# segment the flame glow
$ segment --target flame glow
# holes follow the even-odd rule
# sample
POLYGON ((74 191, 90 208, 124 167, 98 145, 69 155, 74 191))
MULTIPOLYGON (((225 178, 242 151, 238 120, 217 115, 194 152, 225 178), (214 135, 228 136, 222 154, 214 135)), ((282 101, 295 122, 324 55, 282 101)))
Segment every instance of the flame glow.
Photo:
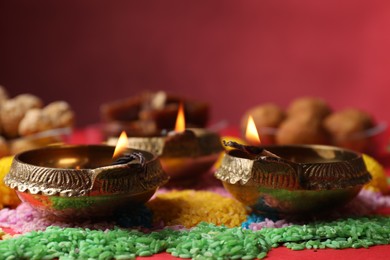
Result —
POLYGON ((180 103, 178 111, 178 113, 175 126, 175 132, 181 132, 185 131, 185 118, 183 105, 184 104, 180 103))
POLYGON ((247 125, 246 130, 245 137, 248 142, 254 145, 260 145, 261 143, 259 135, 255 124, 252 116, 249 116, 247 125))
POLYGON ((127 135, 125 131, 122 131, 122 132, 118 140, 113 154, 113 158, 119 157, 127 148, 128 143, 128 139, 127 135))

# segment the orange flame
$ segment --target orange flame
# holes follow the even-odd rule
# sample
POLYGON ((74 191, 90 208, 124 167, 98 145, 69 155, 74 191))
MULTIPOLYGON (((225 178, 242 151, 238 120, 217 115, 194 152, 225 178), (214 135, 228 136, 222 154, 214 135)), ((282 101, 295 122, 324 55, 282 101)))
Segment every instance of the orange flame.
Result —
POLYGON ((118 140, 113 154, 113 158, 119 157, 127 148, 128 143, 128 139, 127 135, 125 131, 122 131, 122 132, 118 140))
POLYGON ((249 116, 247 125, 246 130, 245 137, 248 142, 254 145, 260 145, 261 143, 259 135, 255 124, 252 116, 249 116))
POLYGON ((178 113, 175 126, 175 132, 183 132, 185 129, 185 118, 183 105, 184 104, 180 103, 178 111, 178 113))

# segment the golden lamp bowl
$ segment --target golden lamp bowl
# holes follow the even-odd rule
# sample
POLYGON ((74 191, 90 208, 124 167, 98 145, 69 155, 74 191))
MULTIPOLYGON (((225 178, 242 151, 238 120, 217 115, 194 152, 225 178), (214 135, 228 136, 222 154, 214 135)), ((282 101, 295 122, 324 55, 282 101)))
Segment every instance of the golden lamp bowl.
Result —
MULTIPOLYGON (((190 128, 185 131, 177 133, 173 132, 169 133, 165 136, 143 137, 128 137, 128 146, 132 148, 148 151, 159 157, 163 170, 170 176, 170 180, 175 181, 187 179, 195 179, 204 173, 210 170, 218 159, 223 150, 219 134, 204 129, 196 128, 190 128)), ((107 144, 115 144, 118 139, 110 139, 107 144)))
POLYGON ((168 181, 168 177, 163 171, 159 161, 155 156, 148 152, 129 148, 126 153, 139 155, 129 162, 114 165, 112 157, 115 147, 104 145, 65 145, 47 147, 23 152, 15 156, 10 171, 5 178, 5 184, 14 189, 22 201, 29 203, 32 207, 46 214, 62 218, 104 217, 111 215, 119 208, 136 206, 147 202, 153 195, 159 187, 168 181))
POLYGON ((321 145, 272 145, 262 147, 276 156, 262 155, 254 156, 244 151, 235 149, 226 153, 219 168, 215 174, 216 178, 221 180, 226 190, 230 192, 232 196, 256 212, 265 215, 297 218, 320 214, 344 205, 356 196, 364 184, 370 181, 371 177, 367 170, 363 160, 361 154, 345 149, 321 145))

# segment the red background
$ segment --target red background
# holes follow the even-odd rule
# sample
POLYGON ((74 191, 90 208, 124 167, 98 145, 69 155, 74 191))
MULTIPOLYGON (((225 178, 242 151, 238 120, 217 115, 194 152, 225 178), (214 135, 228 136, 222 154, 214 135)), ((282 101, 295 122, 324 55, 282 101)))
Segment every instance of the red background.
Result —
POLYGON ((273 101, 285 107, 293 98, 305 95, 325 97, 336 110, 352 105, 373 113, 378 120, 390 121, 389 83, 390 53, 390 2, 386 0, 338 0, 318 1, 305 0, 201 1, 165 0, 123 1, 80 0, 54 1, 10 1, 0 0, 0 84, 4 85, 12 95, 28 92, 41 96, 46 102, 62 99, 67 100, 77 112, 79 126, 99 122, 99 105, 104 102, 135 94, 144 89, 161 89, 212 103, 212 121, 228 119, 230 124, 237 124, 243 112, 251 106, 267 101, 273 101))
MULTIPOLYGON (((4 85, 12 95, 28 92, 40 96, 47 102, 62 99, 67 100, 77 112, 79 126, 99 122, 99 105, 104 102, 135 94, 144 89, 164 90, 212 103, 213 121, 228 119, 231 124, 237 124, 244 111, 254 105, 271 100, 285 107, 294 98, 305 95, 313 95, 325 98, 336 109, 352 106, 361 108, 373 113, 378 120, 390 121, 389 87, 390 83, 390 2, 386 0, 333 0, 323 1, 301 0, 258 0, 238 1, 180 0, 104 1, 100 0, 16 1, 0 0, 0 84, 4 85)), ((271 250, 269 258, 313 259, 339 259, 351 257, 358 259, 387 258, 389 246, 380 246, 365 250, 329 250, 294 252, 283 248, 271 250)))

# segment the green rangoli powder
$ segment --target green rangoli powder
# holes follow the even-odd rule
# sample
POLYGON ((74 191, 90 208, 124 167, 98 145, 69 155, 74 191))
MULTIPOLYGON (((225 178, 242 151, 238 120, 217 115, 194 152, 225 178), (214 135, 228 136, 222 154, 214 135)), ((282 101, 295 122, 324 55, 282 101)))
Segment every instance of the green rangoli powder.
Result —
POLYGON ((379 245, 390 244, 390 217, 372 217, 354 218, 342 219, 330 222, 316 222, 305 225, 296 225, 280 228, 265 228, 258 231, 268 238, 274 247, 282 245, 294 250, 331 248, 335 249, 369 247, 375 245, 379 245))
POLYGON ((102 231, 77 228, 66 228, 50 227, 45 231, 31 232, 9 240, 0 241, 0 259, 50 259, 54 258, 65 259, 85 259, 89 258, 100 259, 133 259, 137 256, 149 256, 161 252, 166 251, 177 257, 200 259, 245 259, 264 258, 272 247, 285 246, 293 250, 332 248, 352 248, 369 247, 375 245, 390 244, 390 218, 384 217, 365 217, 367 218, 345 219, 329 222, 316 222, 305 225, 296 225, 280 228, 264 228, 259 231, 253 231, 240 228, 230 228, 203 223, 188 231, 177 231, 166 229, 157 232, 147 233, 117 229, 102 231))
POLYGON ((221 226, 216 226, 211 224, 202 223, 188 232, 183 232, 176 240, 172 241, 166 251, 177 257, 183 258, 204 259, 246 259, 263 258, 272 247, 261 233, 243 229, 241 227, 229 228, 221 226))
POLYGON ((95 259, 133 259, 137 256, 141 256, 152 255, 164 251, 167 247, 171 240, 176 238, 179 232, 168 229, 163 230, 159 232, 154 232, 146 234, 135 230, 131 231, 120 229, 116 229, 103 231, 99 230, 92 230, 77 228, 67 228, 49 227, 44 231, 34 231, 18 237, 0 242, 0 259, 50 259, 54 258, 65 259, 86 259, 90 258, 95 259))

